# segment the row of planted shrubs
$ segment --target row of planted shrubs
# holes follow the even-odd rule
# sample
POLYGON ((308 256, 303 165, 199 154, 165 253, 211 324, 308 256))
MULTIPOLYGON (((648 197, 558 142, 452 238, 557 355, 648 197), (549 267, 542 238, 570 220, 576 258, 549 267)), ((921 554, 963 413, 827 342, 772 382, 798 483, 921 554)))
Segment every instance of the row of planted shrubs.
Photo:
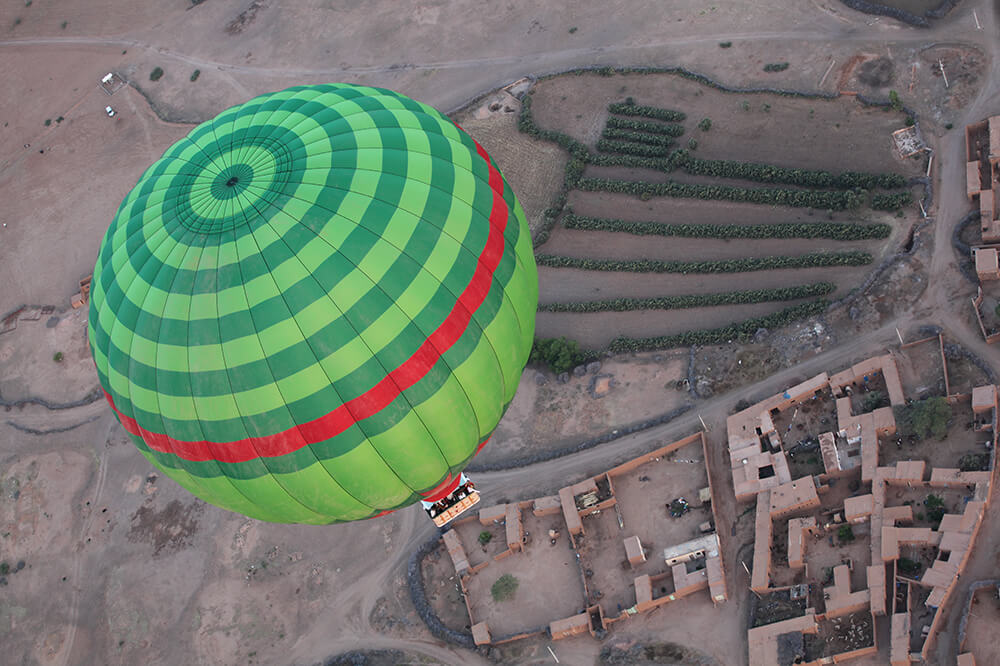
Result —
POLYGON ((801 186, 846 189, 858 188, 869 189, 894 189, 906 186, 907 182, 903 176, 893 173, 844 172, 836 174, 827 171, 791 168, 759 163, 729 160, 714 160, 697 158, 685 150, 679 150, 671 156, 673 165, 682 168, 686 173, 769 183, 780 183, 801 186))
POLYGON ((891 233, 891 226, 887 224, 867 224, 822 222, 812 223, 787 223, 743 225, 739 224, 672 224, 653 222, 641 222, 580 216, 570 213, 563 218, 566 229, 630 233, 636 235, 652 235, 695 238, 745 239, 798 238, 814 239, 818 238, 847 241, 888 238, 891 233))
POLYGON ((617 312, 639 310, 665 310, 747 304, 794 300, 828 295, 836 289, 835 285, 829 281, 788 287, 747 290, 705 294, 667 296, 648 298, 621 298, 596 301, 556 303, 539 305, 538 311, 584 313, 612 311, 617 312))
POLYGON ((878 210, 896 211, 913 201, 912 193, 908 191, 896 193, 876 193, 872 195, 871 204, 872 208, 878 210))
POLYGON ((723 185, 686 184, 673 181, 655 183, 584 177, 579 179, 576 184, 579 189, 587 191, 602 191, 628 194, 647 199, 653 196, 723 200, 795 207, 810 207, 820 209, 836 210, 855 209, 865 202, 865 192, 861 190, 826 191, 822 190, 794 190, 774 188, 752 188, 723 185))
POLYGON ((661 134, 673 137, 677 137, 685 133, 683 125, 668 123, 662 123, 630 119, 612 116, 607 119, 606 127, 613 129, 631 130, 656 134, 661 134))
POLYGON ((611 103, 608 107, 608 111, 613 114, 651 118, 672 122, 683 122, 686 118, 686 114, 682 112, 673 110, 650 106, 637 105, 630 98, 624 102, 611 103))
POLYGON ((789 307, 774 313, 733 323, 724 327, 691 331, 670 335, 646 338, 618 337, 609 344, 606 351, 613 353, 620 353, 650 351, 682 346, 722 344, 733 342, 749 342, 760 328, 778 328, 807 317, 820 314, 825 311, 829 304, 824 298, 789 307))
POLYGON ((821 252, 790 256, 786 255, 716 260, 690 261, 636 259, 630 260, 595 259, 541 254, 536 255, 536 264, 549 267, 616 272, 662 273, 734 273, 776 269, 790 269, 841 266, 858 266, 872 263, 872 254, 861 251, 845 251, 841 252, 821 252))
POLYGON ((607 127, 604 130, 602 136, 606 139, 622 140, 660 146, 672 146, 675 142, 670 136, 663 134, 654 134, 645 132, 607 127))
POLYGON ((635 156, 648 157, 666 157, 670 151, 669 145, 651 145, 647 143, 643 143, 606 138, 602 138, 597 141, 596 147, 598 151, 605 153, 621 153, 635 156))

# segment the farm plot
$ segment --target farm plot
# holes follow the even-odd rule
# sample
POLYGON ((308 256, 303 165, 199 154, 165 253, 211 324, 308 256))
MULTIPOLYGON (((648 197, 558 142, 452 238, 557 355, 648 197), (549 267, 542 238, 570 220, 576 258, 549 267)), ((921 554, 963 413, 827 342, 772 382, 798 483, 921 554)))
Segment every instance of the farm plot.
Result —
POLYGON ((566 75, 541 81, 523 105, 519 128, 533 137, 554 142, 570 154, 562 192, 545 214, 549 222, 536 239, 541 289, 538 337, 570 336, 587 348, 620 351, 745 340, 758 327, 773 328, 822 311, 827 301, 853 289, 907 232, 914 198, 907 181, 921 170, 917 161, 903 161, 890 151, 891 131, 904 123, 900 114, 864 107, 852 99, 818 100, 769 95, 732 95, 671 74, 566 75), (570 100, 587 99, 572 115, 560 112, 570 100))

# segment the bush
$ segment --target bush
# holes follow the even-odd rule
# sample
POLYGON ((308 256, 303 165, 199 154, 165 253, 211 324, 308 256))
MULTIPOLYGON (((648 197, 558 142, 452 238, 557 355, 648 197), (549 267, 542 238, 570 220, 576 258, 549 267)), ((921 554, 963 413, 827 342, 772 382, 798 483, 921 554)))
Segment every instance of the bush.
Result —
POLYGON ((789 256, 772 256, 700 261, 656 260, 645 259, 629 260, 595 259, 539 254, 535 257, 538 265, 552 267, 617 272, 660 273, 737 273, 786 268, 808 268, 834 266, 857 266, 871 263, 872 255, 865 252, 853 250, 842 252, 820 252, 789 256))
POLYGON ((611 128, 624 129, 663 134, 674 137, 682 135, 685 131, 683 125, 672 123, 662 123, 612 116, 607 119, 606 127, 611 128))
POLYGON ((723 185, 706 185, 681 183, 674 181, 656 183, 583 177, 578 180, 577 188, 589 191, 603 191, 627 194, 639 197, 664 196, 710 200, 722 200, 794 207, 808 207, 832 210, 854 209, 864 202, 863 190, 842 191, 798 190, 771 188, 752 188, 723 185))
POLYGON ((626 103, 611 103, 608 108, 609 112, 613 114, 632 116, 638 116, 657 119, 672 122, 683 122, 686 118, 686 114, 678 111, 649 106, 645 106, 626 103))
POLYGON ((484 530, 485 531, 481 531, 478 537, 478 541, 481 545, 485 545, 489 543, 492 539, 492 533, 488 531, 484 530))
POLYGON ((63 352, 59 351, 54 354, 53 359, 54 362, 60 362, 63 360, 64 356, 63 352))
POLYGON ((164 70, 159 67, 155 67, 150 74, 150 81, 158 81, 164 74, 164 70))
POLYGON ((724 41, 726 42, 721 42, 719 43, 719 47, 724 49, 729 48, 733 45, 731 41, 724 41))
POLYGON ((531 363, 547 365, 554 373, 559 374, 566 372, 588 359, 589 355, 579 348, 579 342, 563 337, 546 339, 535 339, 529 359, 531 363))
POLYGON ((628 233, 636 235, 674 236, 679 237, 733 239, 801 238, 808 239, 819 238, 845 241, 887 238, 892 232, 889 224, 825 223, 726 224, 675 224, 586 217, 568 213, 563 220, 567 229, 628 233))
POLYGON ((7 575, 10 571, 10 565, 5 561, 0 563, 0 575, 7 575))
POLYGON ((786 70, 789 66, 789 62, 785 62, 781 63, 771 63, 767 64, 763 67, 763 71, 768 72, 780 72, 786 70))
POLYGON ((837 533, 839 541, 843 543, 847 543, 852 542, 855 538, 851 524, 843 524, 838 529, 837 533))
POLYGON ((711 119, 706 117, 701 120, 698 124, 698 128, 703 131, 706 132, 710 130, 712 125, 711 119))
POLYGON ((690 150, 696 150, 698 145, 698 143, 696 139, 692 138, 690 138, 687 143, 687 148, 690 150))
POLYGON ((195 69, 190 76, 190 81, 193 82, 197 81, 200 75, 200 69, 195 69))
POLYGON ((829 304, 826 300, 820 299, 793 306, 774 313, 733 323, 719 328, 689 331, 677 334, 647 338, 638 338, 618 337, 608 345, 607 350, 612 353, 625 353, 660 350, 675 347, 683 347, 695 345, 729 344, 735 342, 749 342, 760 328, 778 328, 807 317, 823 313, 829 304))
POLYGON ((511 574, 507 573, 498 578, 491 587, 491 595, 494 600, 498 602, 505 601, 513 598, 519 585, 518 579, 511 574))
POLYGON ((46 119, 43 124, 44 124, 45 127, 49 127, 52 123, 52 119, 46 119))
POLYGON ((933 436, 941 440, 946 436, 952 409, 944 397, 935 397, 915 402, 905 406, 900 406, 895 409, 897 422, 905 429, 922 439, 933 436))
POLYGON ((927 510, 927 518, 931 523, 935 530, 941 521, 945 513, 945 509, 943 499, 939 496, 930 493, 925 500, 924 504, 927 510))
POLYGON ((874 411, 874 410, 884 406, 888 406, 887 396, 881 391, 876 390, 866 393, 862 399, 862 412, 865 413, 874 411))
POLYGON ((811 284, 788 287, 748 290, 694 295, 684 295, 648 298, 621 298, 597 301, 557 303, 539 305, 538 310, 552 312, 573 312, 580 313, 609 311, 662 310, 769 302, 786 301, 827 295, 837 289, 833 283, 821 282, 811 284))
POLYGON ((889 96, 890 108, 895 111, 902 112, 904 108, 897 91, 893 90, 889 90, 889 96))
POLYGON ((989 454, 968 454, 961 457, 959 461, 959 468, 961 472, 982 471, 989 471, 989 454))

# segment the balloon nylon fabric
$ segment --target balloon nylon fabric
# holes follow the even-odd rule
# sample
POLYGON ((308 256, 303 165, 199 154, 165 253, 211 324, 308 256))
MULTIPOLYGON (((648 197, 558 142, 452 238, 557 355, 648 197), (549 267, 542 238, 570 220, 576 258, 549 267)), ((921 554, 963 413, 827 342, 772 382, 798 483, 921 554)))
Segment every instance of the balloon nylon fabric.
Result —
POLYGON ((341 84, 298 87, 258 97, 197 127, 148 168, 121 205, 101 245, 93 277, 89 319, 90 343, 100 382, 113 409, 143 456, 194 494, 211 503, 264 521, 320 524, 365 518, 411 503, 457 475, 491 434, 514 394, 532 344, 538 289, 530 236, 522 208, 483 149, 449 119, 432 108, 391 91, 341 84))

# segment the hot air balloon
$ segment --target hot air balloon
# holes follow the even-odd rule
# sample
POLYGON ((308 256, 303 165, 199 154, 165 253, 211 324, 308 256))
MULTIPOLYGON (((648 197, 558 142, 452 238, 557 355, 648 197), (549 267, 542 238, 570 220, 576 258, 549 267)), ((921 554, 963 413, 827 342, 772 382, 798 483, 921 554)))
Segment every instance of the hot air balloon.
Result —
POLYGON ((101 244, 92 282, 88 332, 99 381, 118 420, 146 459, 193 494, 225 509, 270 522, 324 524, 370 518, 419 501, 436 514, 448 497, 468 501, 475 491, 460 472, 487 441, 513 397, 532 345, 538 289, 530 235, 522 208, 489 155, 450 119, 432 108, 389 90, 343 84, 296 87, 256 98, 196 127, 146 170, 120 206, 101 244))

